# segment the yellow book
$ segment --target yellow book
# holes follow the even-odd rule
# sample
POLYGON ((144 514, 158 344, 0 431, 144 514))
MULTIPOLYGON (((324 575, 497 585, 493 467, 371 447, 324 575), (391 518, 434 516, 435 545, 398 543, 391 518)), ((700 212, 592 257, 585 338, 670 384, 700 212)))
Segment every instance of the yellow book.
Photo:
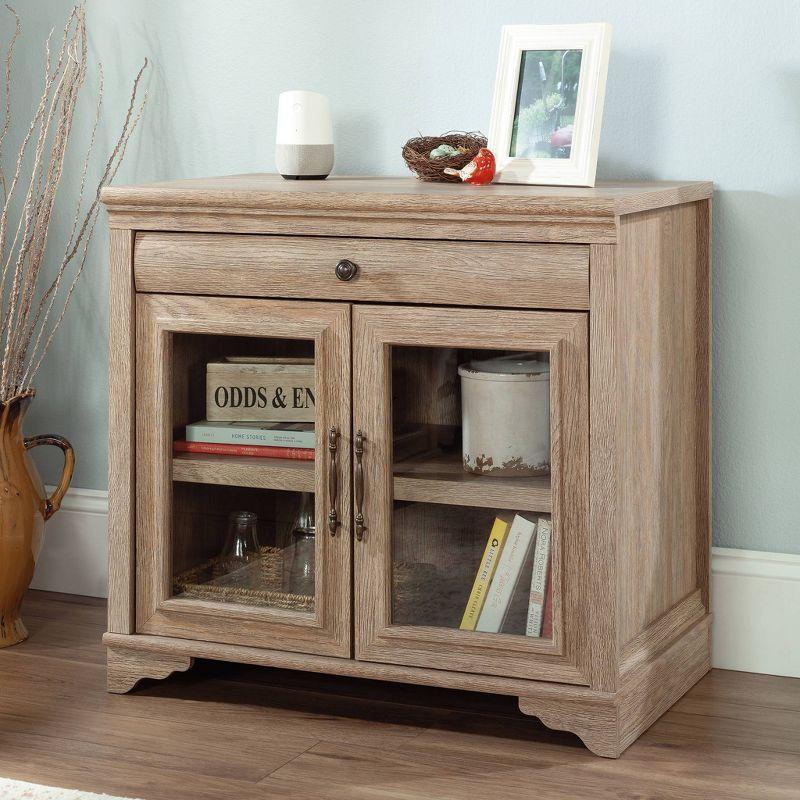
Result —
POLYGON ((460 630, 475 630, 502 549, 510 527, 510 523, 500 518, 496 518, 489 536, 463 617, 460 626, 460 630))

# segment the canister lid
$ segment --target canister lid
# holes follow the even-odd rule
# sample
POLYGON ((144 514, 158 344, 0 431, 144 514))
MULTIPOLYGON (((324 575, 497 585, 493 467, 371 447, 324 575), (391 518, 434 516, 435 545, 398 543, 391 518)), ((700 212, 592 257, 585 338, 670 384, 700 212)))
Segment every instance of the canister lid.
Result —
POLYGON ((536 359, 535 354, 523 353, 482 360, 475 360, 459 366, 458 370, 461 377, 483 380, 522 381, 528 381, 549 380, 550 366, 548 362, 536 359))

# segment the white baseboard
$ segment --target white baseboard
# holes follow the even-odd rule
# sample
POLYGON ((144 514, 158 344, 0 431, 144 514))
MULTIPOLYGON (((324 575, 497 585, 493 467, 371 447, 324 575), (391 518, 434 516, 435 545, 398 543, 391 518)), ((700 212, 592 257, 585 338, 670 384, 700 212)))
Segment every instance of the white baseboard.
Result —
POLYGON ((712 555, 713 666, 721 668, 786 676, 800 677, 800 628, 797 621, 800 616, 800 555, 796 555, 720 548, 714 548, 712 555))
MULTIPOLYGON (((31 586, 36 589, 100 597, 107 597, 107 530, 108 496, 107 491, 73 488, 68 491, 59 511, 46 523, 44 544, 31 586)), ((48 494, 52 493, 53 487, 47 487, 48 494)))
MULTIPOLYGON (((715 667, 744 671, 800 677, 800 639, 796 622, 800 615, 800 555, 794 555, 720 548, 713 548, 712 558, 713 662, 715 667)), ((107 518, 107 492, 94 490, 70 489, 60 511, 47 523, 44 548, 32 583, 33 588, 67 593, 104 597, 107 592, 106 524, 107 518)))

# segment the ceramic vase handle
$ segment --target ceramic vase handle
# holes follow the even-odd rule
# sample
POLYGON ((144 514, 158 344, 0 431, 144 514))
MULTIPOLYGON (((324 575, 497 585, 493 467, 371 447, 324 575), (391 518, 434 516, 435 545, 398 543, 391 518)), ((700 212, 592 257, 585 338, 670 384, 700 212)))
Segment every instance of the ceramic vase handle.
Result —
POLYGON ((71 482, 75 461, 74 451, 70 443, 63 437, 51 434, 47 434, 30 437, 25 437, 24 442, 26 451, 40 445, 51 445, 59 447, 64 452, 64 463, 61 476, 58 485, 50 498, 45 498, 45 506, 44 519, 47 520, 59 510, 61 502, 71 482))

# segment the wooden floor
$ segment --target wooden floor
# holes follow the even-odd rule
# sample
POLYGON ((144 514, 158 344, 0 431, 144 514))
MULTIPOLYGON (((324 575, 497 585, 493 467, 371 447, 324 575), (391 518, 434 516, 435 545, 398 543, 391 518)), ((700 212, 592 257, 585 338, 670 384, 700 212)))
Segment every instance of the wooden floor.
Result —
POLYGON ((514 699, 200 662, 193 670, 160 683, 153 682, 125 697, 105 693, 104 651, 98 640, 104 628, 104 604, 97 600, 31 592, 24 608, 31 640, 0 652, 0 776, 33 782, 155 800, 385 798, 500 800, 553 798, 636 799, 800 798, 800 680, 720 671, 712 672, 616 762, 594 757, 570 734, 553 732, 517 711, 514 699))

